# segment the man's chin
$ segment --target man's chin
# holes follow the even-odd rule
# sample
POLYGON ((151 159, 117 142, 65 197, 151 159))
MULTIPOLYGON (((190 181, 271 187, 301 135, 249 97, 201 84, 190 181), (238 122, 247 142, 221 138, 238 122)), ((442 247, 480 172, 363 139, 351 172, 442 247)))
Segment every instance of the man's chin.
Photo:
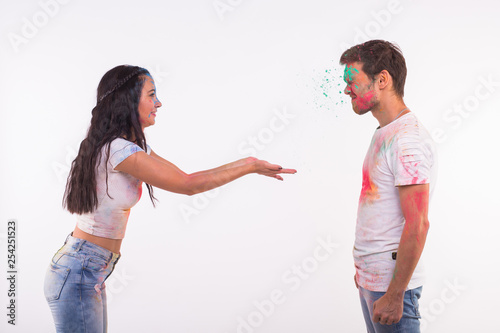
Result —
POLYGON ((363 109, 361 110, 355 109, 352 110, 358 115, 363 115, 370 111, 370 109, 363 109))

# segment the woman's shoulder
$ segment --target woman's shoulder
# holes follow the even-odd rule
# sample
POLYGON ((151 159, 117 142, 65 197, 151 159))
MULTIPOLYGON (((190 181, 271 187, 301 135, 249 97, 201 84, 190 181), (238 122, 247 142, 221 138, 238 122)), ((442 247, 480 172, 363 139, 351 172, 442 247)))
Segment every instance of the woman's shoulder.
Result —
MULTIPOLYGON (((144 149, 143 149, 135 143, 126 139, 121 137, 118 137, 114 139, 109 143, 110 147, 110 152, 111 156, 114 152, 126 150, 131 152, 144 151, 144 149)), ((150 154, 151 150, 150 146, 146 144, 146 154, 150 154)))
POLYGON ((127 140, 121 137, 118 137, 109 142, 111 149, 115 148, 119 149, 132 145, 138 146, 134 142, 127 140))

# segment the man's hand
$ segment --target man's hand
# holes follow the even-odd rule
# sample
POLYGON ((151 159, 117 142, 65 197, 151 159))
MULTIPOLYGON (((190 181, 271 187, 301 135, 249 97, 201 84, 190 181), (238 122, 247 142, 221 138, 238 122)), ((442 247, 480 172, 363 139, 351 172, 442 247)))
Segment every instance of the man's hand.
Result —
POLYGON ((372 320, 376 323, 378 322, 383 325, 390 325, 398 322, 402 319, 403 309, 404 294, 400 296, 391 296, 388 294, 386 294, 373 303, 373 316, 372 320))

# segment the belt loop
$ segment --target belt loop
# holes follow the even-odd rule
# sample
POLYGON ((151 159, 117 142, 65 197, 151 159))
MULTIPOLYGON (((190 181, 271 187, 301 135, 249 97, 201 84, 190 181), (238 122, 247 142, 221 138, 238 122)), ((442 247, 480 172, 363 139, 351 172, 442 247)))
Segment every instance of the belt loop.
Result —
POLYGON ((75 249, 76 252, 80 251, 81 247, 85 244, 86 240, 80 239, 79 240, 77 247, 75 249))

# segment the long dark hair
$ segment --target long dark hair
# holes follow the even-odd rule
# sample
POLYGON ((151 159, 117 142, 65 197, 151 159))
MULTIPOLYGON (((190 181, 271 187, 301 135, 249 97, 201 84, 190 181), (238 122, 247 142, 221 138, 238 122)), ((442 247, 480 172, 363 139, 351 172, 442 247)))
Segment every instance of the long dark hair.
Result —
MULTIPOLYGON (((96 167, 100 162, 102 149, 107 145, 105 158, 106 174, 106 187, 107 185, 107 167, 110 149, 109 143, 115 139, 120 137, 134 142, 146 152, 146 139, 139 121, 138 107, 144 82, 144 76, 151 76, 146 69, 134 66, 121 65, 110 70, 102 77, 97 90, 97 105, 93 108, 91 122, 85 139, 81 142, 78 154, 71 166, 63 199, 63 207, 72 213, 82 214, 94 211, 98 205, 96 175, 96 167)), ((153 206, 156 199, 153 194, 152 185, 146 184, 153 206)))

